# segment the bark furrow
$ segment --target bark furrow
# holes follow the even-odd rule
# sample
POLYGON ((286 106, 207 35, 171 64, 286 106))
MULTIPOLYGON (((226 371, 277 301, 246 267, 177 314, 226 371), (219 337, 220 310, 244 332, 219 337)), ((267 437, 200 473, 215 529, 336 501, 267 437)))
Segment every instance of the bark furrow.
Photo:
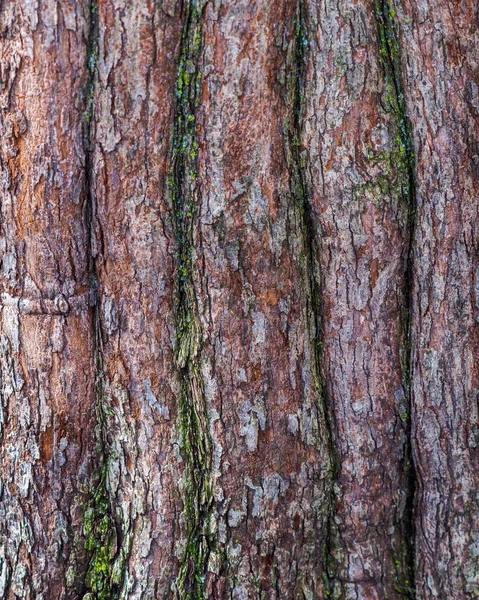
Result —
POLYGON ((405 0, 391 5, 398 17, 401 46, 406 50, 401 57, 406 103, 411 120, 416 166, 417 215, 413 243, 413 278, 411 383, 412 387, 412 442, 417 479, 416 508, 416 594, 419 599, 439 598, 460 600, 479 597, 478 521, 479 517, 478 432, 478 405, 477 398, 479 367, 477 279, 478 267, 478 151, 477 136, 479 121, 477 76, 479 67, 477 3, 472 1, 454 3, 405 0))
POLYGON ((325 532, 321 558, 323 569, 324 595, 331 595, 331 584, 328 569, 332 554, 332 537, 335 496, 334 491, 334 481, 337 475, 337 457, 333 442, 334 412, 328 402, 326 382, 322 370, 322 353, 324 334, 322 319, 321 278, 320 267, 317 260, 318 250, 315 226, 311 203, 311 190, 308 185, 309 156, 302 143, 303 123, 305 108, 305 74, 308 58, 307 8, 302 0, 298 0, 294 23, 294 43, 288 63, 287 94, 290 113, 289 122, 287 155, 290 171, 291 198, 298 203, 302 233, 304 241, 306 300, 311 321, 308 325, 312 333, 315 354, 314 361, 314 369, 318 387, 318 412, 324 425, 325 446, 329 451, 330 471, 326 489, 328 499, 324 505, 325 510, 323 515, 325 532))
POLYGON ((409 492, 408 459, 408 394, 403 365, 407 307, 406 279, 410 208, 410 170, 403 118, 399 119, 399 98, 390 66, 381 56, 384 28, 378 27, 375 1, 331 2, 324 0, 304 1, 309 55, 304 86, 305 106, 300 143, 309 156, 308 177, 321 286, 323 325, 322 365, 330 409, 337 467, 335 482, 335 505, 332 516, 328 567, 332 596, 339 598, 399 598, 410 593, 408 505, 409 492))
POLYGON ((85 597, 89 600, 108 600, 118 597, 116 591, 121 581, 121 571, 113 578, 113 568, 116 552, 116 533, 112 513, 112 508, 107 488, 108 456, 105 439, 107 426, 105 418, 103 400, 103 370, 102 333, 98 287, 98 278, 95 257, 93 219, 96 207, 92 187, 93 157, 95 114, 94 105, 96 77, 96 65, 98 50, 98 7, 96 1, 92 0, 89 7, 90 24, 86 67, 88 71, 87 92, 87 105, 85 113, 84 137, 86 199, 86 215, 89 228, 87 246, 89 254, 89 270, 92 289, 94 338, 93 357, 95 368, 96 403, 94 408, 96 419, 96 452, 95 469, 90 485, 89 496, 85 505, 83 532, 86 538, 85 548, 88 554, 88 564, 84 584, 85 597))
POLYGON ((193 281, 197 268, 193 237, 194 222, 197 217, 200 203, 200 192, 198 178, 198 145, 196 131, 196 110, 200 100, 201 75, 198 64, 202 51, 202 15, 205 3, 200 0, 189 0, 185 6, 184 26, 176 88, 177 104, 173 140, 173 153, 170 170, 170 189, 177 250, 177 276, 175 310, 176 330, 176 365, 179 372, 179 411, 178 423, 181 453, 185 465, 180 488, 183 500, 183 523, 184 547, 182 551, 180 571, 175 585, 178 597, 187 600, 201 599, 205 597, 205 581, 209 558, 214 545, 214 531, 211 526, 213 496, 212 483, 212 469, 213 451, 203 378, 201 370, 201 350, 203 342, 202 326, 198 312, 198 302, 193 281))

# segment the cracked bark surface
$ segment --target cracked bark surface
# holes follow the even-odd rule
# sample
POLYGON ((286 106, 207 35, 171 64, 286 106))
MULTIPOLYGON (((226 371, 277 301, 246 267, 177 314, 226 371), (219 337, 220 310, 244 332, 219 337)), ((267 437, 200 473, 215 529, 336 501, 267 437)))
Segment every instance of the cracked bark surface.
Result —
POLYGON ((96 460, 95 417, 95 375, 93 353, 94 346, 89 273, 88 226, 85 210, 85 158, 83 150, 83 121, 86 104, 85 85, 87 80, 86 55, 89 20, 84 4, 48 2, 25 4, 7 1, 0 6, 0 126, 1 270, 0 405, 0 598, 25 599, 73 598, 82 593, 86 564, 85 540, 83 536, 83 504, 88 495, 93 466, 96 460))
POLYGON ((409 174, 400 156, 403 151, 393 81, 382 56, 374 1, 349 2, 305 1, 305 35, 308 41, 308 59, 304 85, 304 110, 301 141, 304 151, 315 232, 316 255, 321 275, 320 289, 323 321, 323 363, 328 401, 333 421, 333 438, 338 464, 335 482, 335 503, 331 544, 331 577, 333 598, 399 598, 408 593, 411 578, 408 572, 407 519, 408 480, 406 471, 408 403, 401 354, 405 342, 406 272, 408 248, 409 174))
POLYGON ((476 3, 466 1, 451 5, 446 2, 420 2, 405 0, 398 8, 402 46, 408 50, 403 54, 404 88, 413 131, 417 168, 417 213, 413 249, 412 373, 412 436, 417 475, 416 522, 416 569, 417 595, 421 598, 465 599, 479 597, 478 504, 479 477, 478 464, 478 247, 477 243, 479 163, 478 129, 479 121, 478 68, 478 8, 476 3))
POLYGON ((28 0, 0 0, 0 598, 33 600, 232 599, 479 599, 478 466, 478 300, 477 187, 479 172, 478 15, 475 3, 420 0, 217 0, 28 0))

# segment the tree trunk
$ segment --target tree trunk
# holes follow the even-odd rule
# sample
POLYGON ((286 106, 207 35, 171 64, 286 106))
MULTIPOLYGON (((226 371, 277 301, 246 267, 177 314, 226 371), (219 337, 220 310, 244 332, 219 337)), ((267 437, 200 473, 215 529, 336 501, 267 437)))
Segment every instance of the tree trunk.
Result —
POLYGON ((470 0, 455 3, 408 0, 238 0, 228 3, 199 0, 47 0, 32 2, 0 1, 1 330, 0 335, 0 598, 8 600, 273 599, 479 599, 479 389, 477 193, 479 174, 478 7, 470 0))

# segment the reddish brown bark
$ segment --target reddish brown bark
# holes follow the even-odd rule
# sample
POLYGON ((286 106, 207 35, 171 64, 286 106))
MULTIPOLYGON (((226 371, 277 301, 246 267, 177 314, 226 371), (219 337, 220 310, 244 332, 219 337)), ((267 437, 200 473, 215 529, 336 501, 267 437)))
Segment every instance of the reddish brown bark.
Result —
POLYGON ((416 161, 417 216, 413 249, 412 380, 412 436, 417 476, 416 521, 416 571, 417 597, 422 598, 466 599, 479 597, 479 540, 478 401, 479 355, 477 322, 478 316, 478 248, 477 243, 479 163, 477 138, 479 122, 478 69, 478 29, 479 19, 477 3, 468 1, 452 4, 445 2, 420 2, 405 0, 402 7, 398 6, 407 104, 412 123, 416 161))
POLYGON ((323 555, 326 541, 330 474, 328 433, 323 411, 316 351, 315 317, 309 273, 308 233, 291 148, 293 132, 296 69, 295 3, 244 2, 218 8, 208 4, 204 12, 203 45, 200 69, 204 74, 197 117, 199 190, 198 217, 193 233, 197 269, 194 284, 205 343, 202 353, 204 380, 215 450, 213 510, 219 523, 214 543, 226 559, 217 572, 210 573, 207 588, 210 597, 266 598, 323 596, 323 555))
POLYGON ((83 533, 83 505, 88 495, 95 450, 95 378, 93 352, 94 347, 89 274, 88 227, 85 216, 85 164, 82 128, 86 104, 88 13, 84 4, 65 3, 60 11, 56 1, 42 2, 42 6, 7 1, 1 4, 0 91, 1 246, 2 250, 1 305, 1 355, 0 562, 0 597, 29 599, 77 597, 83 588, 86 562, 83 533))
POLYGON ((8 599, 290 599, 479 598, 478 477, 477 195, 478 151, 477 10, 473 2, 356 0, 237 0, 233 2, 128 0, 14 2, 0 1, 0 182, 2 273, 0 281, 0 597, 8 599))

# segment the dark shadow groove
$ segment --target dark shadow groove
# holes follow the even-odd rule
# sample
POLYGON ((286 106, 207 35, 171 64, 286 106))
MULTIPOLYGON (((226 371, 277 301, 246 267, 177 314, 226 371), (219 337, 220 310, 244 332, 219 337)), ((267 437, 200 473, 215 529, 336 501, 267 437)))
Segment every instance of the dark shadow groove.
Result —
POLYGON ((203 337, 194 282, 197 267, 194 263, 194 226, 199 204, 199 189, 197 175, 197 163, 198 147, 196 131, 196 110, 200 101, 201 72, 199 64, 203 47, 201 27, 206 0, 187 0, 183 7, 184 24, 182 36, 176 87, 176 104, 170 168, 168 182, 177 252, 177 274, 174 313, 176 333, 175 361, 179 379, 178 418, 178 428, 182 447, 181 452, 185 466, 181 490, 183 509, 185 546, 175 587, 175 596, 182 600, 199 600, 203 598, 208 560, 215 541, 210 526, 213 504, 213 492, 211 480, 213 450, 201 368, 201 349, 203 337))
POLYGON ((323 341, 324 336, 321 294, 321 275, 317 258, 318 254, 315 225, 313 220, 309 186, 307 182, 307 161, 302 143, 302 120, 304 109, 304 69, 307 59, 308 41, 306 23, 307 15, 303 0, 298 0, 294 26, 294 54, 290 63, 290 79, 288 89, 288 103, 291 108, 291 117, 287 134, 291 189, 292 196, 300 212, 300 225, 306 258, 307 296, 310 304, 307 308, 307 312, 311 317, 309 325, 314 346, 314 368, 318 389, 317 399, 318 423, 317 430, 325 435, 328 452, 327 463, 326 509, 325 513, 326 529, 322 550, 323 572, 323 582, 325 594, 330 595, 331 567, 333 528, 333 518, 335 502, 334 483, 339 469, 337 455, 333 444, 334 416, 327 393, 325 377, 322 367, 323 341))
POLYGON ((119 596, 125 573, 123 569, 114 574, 114 566, 121 543, 122 529, 115 523, 108 486, 108 469, 107 416, 104 404, 103 336, 101 320, 99 287, 96 261, 97 257, 97 241, 95 237, 95 201, 93 188, 95 117, 95 91, 97 72, 97 66, 99 23, 98 6, 95 0, 90 0, 89 16, 90 16, 87 60, 88 78, 86 92, 86 106, 84 132, 86 204, 85 209, 88 237, 88 252, 90 279, 93 301, 92 311, 96 396, 97 430, 97 463, 88 500, 86 504, 83 528, 86 539, 86 550, 88 554, 88 562, 84 587, 84 591, 90 600, 116 600, 119 596))
MULTIPOLYGON (((408 416, 406 424, 407 442, 404 459, 404 469, 407 481, 406 522, 403 526, 404 536, 407 546, 405 550, 406 556, 405 565, 406 577, 404 582, 400 582, 402 594, 410 598, 415 598, 415 578, 414 539, 415 535, 414 518, 417 480, 412 453, 411 426, 412 391, 411 383, 412 359, 411 322, 413 291, 413 242, 416 223, 416 201, 415 160, 411 132, 411 125, 407 114, 401 72, 401 56, 402 50, 399 43, 395 10, 388 0, 375 0, 375 16, 378 29, 379 57, 384 70, 389 93, 387 99, 388 105, 385 109, 394 116, 399 134, 400 163, 398 166, 406 175, 407 184, 402 191, 407 210, 407 250, 405 260, 404 287, 403 292, 406 307, 402 325, 402 348, 401 357, 404 387, 406 391, 408 416)), ((397 557, 399 562, 403 562, 401 557, 397 557)))

